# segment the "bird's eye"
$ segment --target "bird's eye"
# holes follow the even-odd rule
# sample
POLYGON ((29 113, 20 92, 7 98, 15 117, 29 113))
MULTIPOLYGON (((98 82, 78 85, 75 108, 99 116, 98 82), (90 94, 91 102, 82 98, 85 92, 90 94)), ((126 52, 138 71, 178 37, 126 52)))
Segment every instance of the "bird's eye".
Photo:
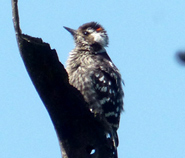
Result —
POLYGON ((86 31, 83 32, 84 35, 88 35, 90 33, 86 31))

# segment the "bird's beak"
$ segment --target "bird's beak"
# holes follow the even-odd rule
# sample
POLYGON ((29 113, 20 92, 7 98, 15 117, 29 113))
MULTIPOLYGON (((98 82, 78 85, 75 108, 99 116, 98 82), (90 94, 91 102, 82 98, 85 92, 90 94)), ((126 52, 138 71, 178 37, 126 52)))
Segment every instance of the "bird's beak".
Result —
POLYGON ((74 36, 76 34, 76 30, 69 28, 64 26, 64 28, 74 36))

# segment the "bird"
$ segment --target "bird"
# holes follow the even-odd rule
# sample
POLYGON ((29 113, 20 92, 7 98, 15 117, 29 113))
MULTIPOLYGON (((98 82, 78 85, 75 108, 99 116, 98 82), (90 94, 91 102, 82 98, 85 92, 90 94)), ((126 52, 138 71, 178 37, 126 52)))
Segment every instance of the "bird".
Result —
POLYGON ((119 128, 120 116, 123 109, 123 98, 124 94, 122 86, 122 78, 120 73, 117 67, 116 67, 107 53, 105 47, 108 47, 109 39, 107 33, 103 26, 96 22, 90 22, 82 25, 76 30, 68 27, 63 27, 73 36, 75 44, 75 48, 70 52, 68 57, 67 62, 66 70, 68 74, 70 84, 80 91, 88 105, 89 110, 95 115, 97 114, 104 118, 109 126, 112 130, 116 148, 118 146, 118 142, 117 129, 119 128))

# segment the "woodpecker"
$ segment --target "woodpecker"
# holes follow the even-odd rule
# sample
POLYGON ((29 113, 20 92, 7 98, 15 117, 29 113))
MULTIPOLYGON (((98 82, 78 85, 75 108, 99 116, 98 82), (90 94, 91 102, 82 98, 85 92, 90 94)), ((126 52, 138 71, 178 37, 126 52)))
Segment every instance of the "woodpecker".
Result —
MULTIPOLYGON (((75 43, 75 48, 70 52, 69 57, 67 61, 67 65, 66 69, 69 77, 69 83, 80 91, 88 105, 89 110, 96 115, 98 114, 105 118, 105 119, 111 128, 114 133, 112 137, 117 137, 117 130, 119 126, 120 119, 120 115, 123 110, 123 98, 124 94, 122 88, 122 79, 119 71, 110 58, 107 53, 105 49, 108 45, 108 37, 107 33, 103 27, 99 24, 95 22, 89 22, 81 26, 76 30, 67 27, 63 27, 71 33, 74 39, 75 43)), ((115 143, 118 147, 118 138, 115 138, 115 143)))

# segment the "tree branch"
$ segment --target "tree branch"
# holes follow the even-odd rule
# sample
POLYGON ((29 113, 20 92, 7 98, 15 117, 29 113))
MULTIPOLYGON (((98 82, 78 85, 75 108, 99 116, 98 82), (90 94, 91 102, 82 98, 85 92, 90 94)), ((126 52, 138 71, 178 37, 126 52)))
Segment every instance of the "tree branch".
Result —
POLYGON ((177 54, 177 58, 180 63, 185 64, 185 52, 178 52, 177 54))
POLYGON ((110 143, 110 139, 106 138, 105 132, 106 134, 105 127, 107 125, 101 122, 105 122, 98 116, 95 117, 88 109, 84 100, 80 92, 70 85, 68 81, 68 76, 64 67, 60 62, 58 58, 57 54, 55 50, 51 49, 49 44, 43 42, 42 39, 36 38, 23 34, 22 33, 19 24, 19 17, 18 13, 17 0, 12 0, 12 4, 13 20, 15 31, 17 41, 20 52, 22 58, 28 73, 34 85, 50 116, 56 131, 58 138, 63 158, 113 158, 117 157, 113 149, 112 143, 110 143), (94 150, 93 154, 90 152, 94 150))

